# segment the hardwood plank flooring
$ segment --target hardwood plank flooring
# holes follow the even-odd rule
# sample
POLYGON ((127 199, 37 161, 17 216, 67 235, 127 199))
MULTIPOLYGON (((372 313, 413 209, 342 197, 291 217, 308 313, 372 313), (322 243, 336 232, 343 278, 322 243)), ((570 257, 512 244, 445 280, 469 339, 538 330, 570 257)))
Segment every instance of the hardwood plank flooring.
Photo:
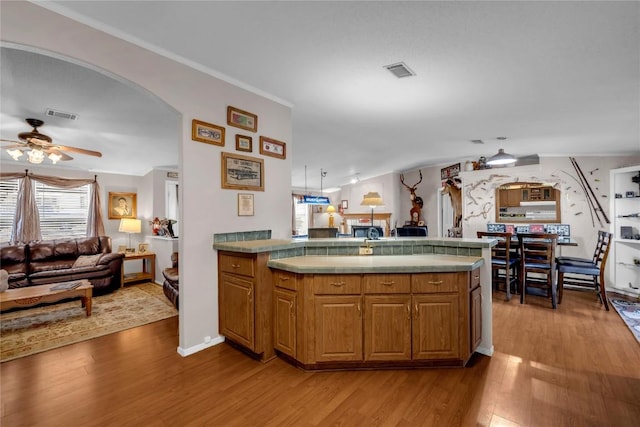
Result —
POLYGON ((605 312, 593 293, 566 290, 563 302, 555 312, 550 307, 550 302, 540 297, 528 297, 525 305, 520 305, 517 297, 506 303, 503 292, 494 294, 494 357, 475 355, 467 368, 306 373, 278 359, 265 363, 257 362, 224 343, 185 358, 177 355, 178 325, 174 318, 39 354, 0 364, 0 424, 5 427, 30 426, 401 426, 640 426, 640 346, 615 311, 605 312))

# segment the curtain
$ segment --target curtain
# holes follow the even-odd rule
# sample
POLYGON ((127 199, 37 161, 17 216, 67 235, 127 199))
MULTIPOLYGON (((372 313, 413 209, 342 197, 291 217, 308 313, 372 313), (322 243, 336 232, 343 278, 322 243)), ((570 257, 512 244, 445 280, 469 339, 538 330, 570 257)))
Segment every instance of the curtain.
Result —
POLYGON ((12 228, 11 242, 28 242, 42 239, 40 227, 39 214, 36 204, 32 181, 37 181, 47 185, 62 188, 75 188, 86 185, 90 185, 90 197, 87 224, 87 236, 91 237, 104 235, 104 226, 102 217, 100 197, 100 188, 97 182, 97 176, 92 179, 72 179, 31 174, 25 173, 0 173, 0 179, 22 179, 19 191, 14 224, 12 228))

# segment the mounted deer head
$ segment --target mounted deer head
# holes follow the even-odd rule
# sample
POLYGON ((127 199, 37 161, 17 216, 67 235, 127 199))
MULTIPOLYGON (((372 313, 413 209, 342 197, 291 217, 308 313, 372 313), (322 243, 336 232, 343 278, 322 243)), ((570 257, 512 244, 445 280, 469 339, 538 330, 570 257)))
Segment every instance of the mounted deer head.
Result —
POLYGON ((404 175, 400 173, 400 179, 402 184, 409 190, 410 194, 410 200, 413 202, 415 200, 416 196, 415 192, 417 187, 422 181, 423 177, 422 176, 421 170, 419 170, 419 173, 420 179, 415 185, 411 186, 407 185, 404 181, 404 175))

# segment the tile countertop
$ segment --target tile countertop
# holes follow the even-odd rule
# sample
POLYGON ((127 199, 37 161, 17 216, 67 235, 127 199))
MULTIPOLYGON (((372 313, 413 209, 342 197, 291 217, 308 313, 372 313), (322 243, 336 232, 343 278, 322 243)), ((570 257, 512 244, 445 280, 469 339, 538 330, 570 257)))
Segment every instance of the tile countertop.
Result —
POLYGON ((304 238, 288 239, 271 239, 225 242, 214 242, 213 249, 234 252, 250 253, 271 252, 271 251, 288 249, 310 247, 353 246, 355 247, 367 244, 370 246, 380 246, 404 244, 421 244, 438 246, 487 248, 495 245, 497 241, 488 239, 433 238, 416 238, 409 237, 405 238, 384 238, 377 240, 367 240, 360 238, 328 238, 308 239, 304 238))
POLYGON ((267 264, 269 267, 296 273, 321 274, 378 273, 407 273, 440 272, 471 271, 483 265, 484 261, 482 257, 473 257, 446 255, 429 255, 387 256, 383 255, 371 256, 304 256, 269 260, 267 264))

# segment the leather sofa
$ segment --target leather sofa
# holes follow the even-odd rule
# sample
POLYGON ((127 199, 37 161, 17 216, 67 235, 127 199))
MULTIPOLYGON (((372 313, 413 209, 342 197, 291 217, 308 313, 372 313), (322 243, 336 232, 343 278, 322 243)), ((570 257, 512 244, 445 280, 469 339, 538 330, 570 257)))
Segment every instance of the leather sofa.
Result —
POLYGON ((178 302, 179 298, 179 269, 178 267, 179 261, 178 253, 174 252, 171 257, 172 263, 172 267, 163 269, 163 274, 164 278, 163 289, 165 295, 173 304, 178 310, 179 306, 178 302))
POLYGON ((9 288, 16 288, 48 284, 83 279, 88 279, 94 287, 93 291, 94 295, 107 293, 116 290, 121 287, 122 267, 124 254, 118 253, 112 253, 111 238, 107 236, 31 242, 27 244, 3 244, 0 248, 0 260, 2 268, 9 273, 9 288))

